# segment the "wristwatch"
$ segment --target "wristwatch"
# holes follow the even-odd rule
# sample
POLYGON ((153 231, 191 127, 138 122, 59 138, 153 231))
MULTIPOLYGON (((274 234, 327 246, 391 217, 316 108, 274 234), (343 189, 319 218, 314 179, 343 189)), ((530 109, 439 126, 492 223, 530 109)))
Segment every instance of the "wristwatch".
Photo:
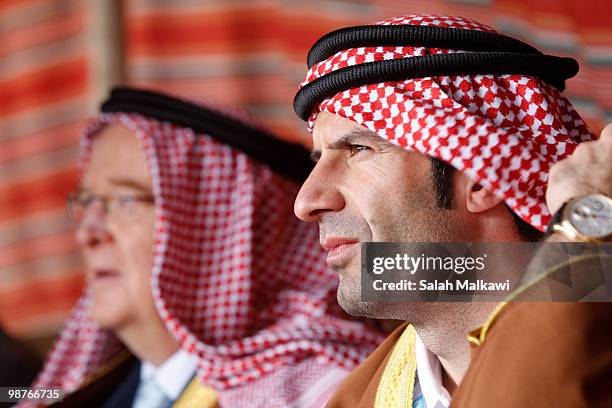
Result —
POLYGON ((555 232, 560 233, 572 241, 587 242, 612 242, 612 198, 602 194, 591 194, 572 199, 566 202, 554 215, 546 231, 546 237, 555 232))

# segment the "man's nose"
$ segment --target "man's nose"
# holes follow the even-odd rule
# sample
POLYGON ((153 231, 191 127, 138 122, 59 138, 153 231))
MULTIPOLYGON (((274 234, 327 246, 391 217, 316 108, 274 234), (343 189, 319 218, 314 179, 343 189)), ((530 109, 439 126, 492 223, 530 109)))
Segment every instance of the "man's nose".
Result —
POLYGON ((103 203, 97 201, 89 204, 83 211, 83 213, 79 222, 76 235, 78 244, 84 248, 92 248, 102 243, 112 240, 112 235, 108 229, 107 215, 105 207, 103 203))
POLYGON ((343 209, 345 205, 344 198, 338 188, 337 179, 331 170, 322 165, 321 160, 315 167, 300 189, 294 205, 294 211, 297 217, 304 221, 311 222, 319 221, 320 217, 326 213, 339 211, 343 209))

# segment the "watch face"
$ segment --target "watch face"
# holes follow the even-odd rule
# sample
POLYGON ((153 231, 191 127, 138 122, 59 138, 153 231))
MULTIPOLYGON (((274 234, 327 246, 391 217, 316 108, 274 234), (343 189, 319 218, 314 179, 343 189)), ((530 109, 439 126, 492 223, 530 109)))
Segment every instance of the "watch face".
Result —
POLYGON ((581 198, 573 202, 568 209, 568 220, 579 233, 586 236, 594 238, 605 238, 612 233, 612 199, 600 194, 596 194, 581 198))

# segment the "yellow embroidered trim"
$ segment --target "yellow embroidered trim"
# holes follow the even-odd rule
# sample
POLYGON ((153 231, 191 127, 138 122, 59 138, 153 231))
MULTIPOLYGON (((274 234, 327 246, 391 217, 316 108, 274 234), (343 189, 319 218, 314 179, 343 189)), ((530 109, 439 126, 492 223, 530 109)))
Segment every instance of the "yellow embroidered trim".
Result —
POLYGON ((507 305, 508 301, 503 301, 498 304, 482 326, 470 332, 467 337, 469 342, 476 346, 480 346, 485 339, 488 331, 493 322, 498 315, 501 310, 507 305))
POLYGON ((377 389, 374 406, 376 408, 412 408, 415 377, 416 373, 416 353, 415 348, 416 336, 416 332, 413 326, 409 325, 400 336, 385 367, 379 384, 377 389))
POLYGON ((204 385, 196 376, 189 384, 177 401, 173 404, 172 408, 214 408, 218 407, 218 402, 215 390, 204 385))
POLYGON ((530 287, 539 281, 567 266, 586 260, 607 258, 607 256, 603 256, 598 254, 599 255, 585 255, 572 258, 567 262, 563 262, 555 265, 542 274, 522 284, 508 296, 507 300, 503 301, 498 304, 482 326, 470 332, 467 337, 469 342, 476 346, 481 346, 485 340, 488 332, 490 328, 502 309, 511 301, 530 287))

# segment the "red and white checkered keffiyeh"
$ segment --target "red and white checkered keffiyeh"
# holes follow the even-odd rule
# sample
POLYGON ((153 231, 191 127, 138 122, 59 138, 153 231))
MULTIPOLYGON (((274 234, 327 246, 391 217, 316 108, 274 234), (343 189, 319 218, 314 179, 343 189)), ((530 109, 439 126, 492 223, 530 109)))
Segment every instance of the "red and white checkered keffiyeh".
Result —
MULTIPOLYGON (((452 75, 370 84, 346 90, 322 101, 307 123, 311 131, 318 111, 328 112, 351 120, 406 150, 416 151, 445 161, 504 198, 508 206, 524 220, 540 230, 544 230, 551 216, 544 201, 549 168, 554 163, 572 152, 578 143, 595 138, 569 101, 555 89, 537 78, 521 75, 452 75)), ((463 52, 458 50, 403 46, 375 46, 345 49, 312 66, 301 85, 302 86, 338 69, 368 62, 437 54, 463 52)), ((465 18, 427 15, 406 15, 376 23, 380 25, 410 25, 433 26, 496 32, 492 28, 465 18)))
MULTIPOLYGON (((135 114, 114 113, 101 115, 85 129, 82 145, 82 167, 87 165, 92 137, 109 123, 118 123, 132 130, 141 142, 150 168, 156 204, 156 231, 152 277, 152 289, 157 308, 168 329, 186 350, 199 356, 198 374, 203 381, 217 390, 221 406, 236 407, 271 407, 292 406, 329 370, 350 370, 365 358, 382 340, 381 334, 362 322, 345 318, 336 303, 337 276, 325 267, 325 252, 319 247, 317 226, 299 222, 293 213, 293 202, 299 187, 295 182, 279 175, 241 152, 193 130, 135 114)), ((90 297, 86 291, 74 309, 34 386, 38 387, 59 386, 69 393, 79 388, 84 380, 124 348, 112 333, 99 328, 89 315, 90 297)))

